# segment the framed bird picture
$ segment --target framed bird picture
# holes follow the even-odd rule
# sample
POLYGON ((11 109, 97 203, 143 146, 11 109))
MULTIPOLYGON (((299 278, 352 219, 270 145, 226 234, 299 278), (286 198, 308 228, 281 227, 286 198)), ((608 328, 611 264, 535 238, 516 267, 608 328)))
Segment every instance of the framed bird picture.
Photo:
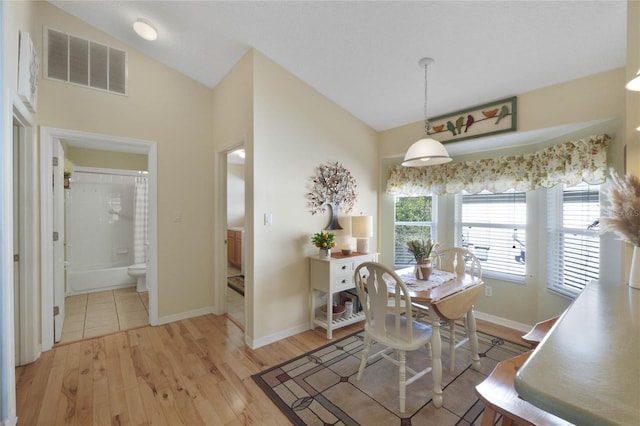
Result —
POLYGON ((454 142, 508 132, 515 131, 517 126, 517 97, 512 97, 466 109, 434 118, 429 120, 431 127, 428 134, 441 142, 454 142))

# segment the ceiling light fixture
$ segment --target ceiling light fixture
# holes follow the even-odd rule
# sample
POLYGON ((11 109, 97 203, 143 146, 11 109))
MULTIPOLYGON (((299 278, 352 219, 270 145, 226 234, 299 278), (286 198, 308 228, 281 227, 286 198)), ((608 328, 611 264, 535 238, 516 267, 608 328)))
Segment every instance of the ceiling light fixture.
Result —
POLYGON ((413 167, 427 166, 441 164, 452 161, 445 147, 438 141, 429 137, 430 124, 428 120, 427 109, 427 67, 435 62, 433 58, 426 57, 419 60, 419 65, 424 68, 425 76, 425 98, 424 107, 425 125, 424 123, 425 136, 421 139, 411 145, 405 156, 402 166, 413 167))
POLYGON ((156 28, 149 22, 139 17, 133 24, 134 31, 142 38, 146 40, 152 41, 157 39, 158 35, 156 28))

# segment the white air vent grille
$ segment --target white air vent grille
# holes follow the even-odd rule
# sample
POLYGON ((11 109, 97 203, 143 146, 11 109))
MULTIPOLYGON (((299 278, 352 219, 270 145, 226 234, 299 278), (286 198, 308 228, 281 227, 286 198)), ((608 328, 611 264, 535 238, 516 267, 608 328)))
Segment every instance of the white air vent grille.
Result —
POLYGON ((44 71, 47 78, 58 80, 119 94, 127 95, 127 55, 125 51, 114 48, 92 41, 47 28, 45 32, 45 45, 47 49, 44 71))

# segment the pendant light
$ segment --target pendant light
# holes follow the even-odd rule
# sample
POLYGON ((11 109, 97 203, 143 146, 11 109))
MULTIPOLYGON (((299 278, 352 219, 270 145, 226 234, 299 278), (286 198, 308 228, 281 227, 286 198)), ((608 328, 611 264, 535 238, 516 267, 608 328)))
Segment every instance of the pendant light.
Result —
POLYGON ((424 68, 425 78, 425 100, 424 104, 425 128, 425 137, 412 144, 406 153, 402 166, 411 167, 417 167, 434 165, 446 163, 452 161, 445 147, 438 141, 429 137, 430 124, 428 120, 427 109, 427 70, 428 66, 434 63, 434 58, 426 57, 419 60, 419 66, 424 68))
POLYGON ((631 80, 625 85, 625 88, 630 91, 640 91, 640 70, 639 70, 635 77, 631 80))

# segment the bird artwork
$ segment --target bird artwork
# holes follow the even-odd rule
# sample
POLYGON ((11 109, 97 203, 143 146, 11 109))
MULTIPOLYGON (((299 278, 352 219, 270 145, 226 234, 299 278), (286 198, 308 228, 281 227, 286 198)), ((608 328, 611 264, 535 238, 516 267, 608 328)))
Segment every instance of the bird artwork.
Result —
POLYGON ((474 117, 470 114, 467 117, 467 119, 465 125, 464 133, 467 133, 468 130, 475 121, 474 117))
POLYGON ((456 125, 457 134, 461 134, 461 130, 463 125, 464 117, 462 116, 460 116, 456 121, 455 127, 456 125))
POLYGON ((447 126, 447 130, 451 131, 453 136, 457 135, 456 134, 456 129, 452 121, 447 121, 446 126, 447 126))
POLYGON ((434 133, 438 133, 442 131, 444 128, 444 124, 440 125, 431 127, 433 128, 434 133))
POLYGON ((509 110, 507 106, 505 105, 504 104, 501 108, 496 121, 495 124, 497 125, 500 121, 501 119, 505 117, 509 114, 509 110))

